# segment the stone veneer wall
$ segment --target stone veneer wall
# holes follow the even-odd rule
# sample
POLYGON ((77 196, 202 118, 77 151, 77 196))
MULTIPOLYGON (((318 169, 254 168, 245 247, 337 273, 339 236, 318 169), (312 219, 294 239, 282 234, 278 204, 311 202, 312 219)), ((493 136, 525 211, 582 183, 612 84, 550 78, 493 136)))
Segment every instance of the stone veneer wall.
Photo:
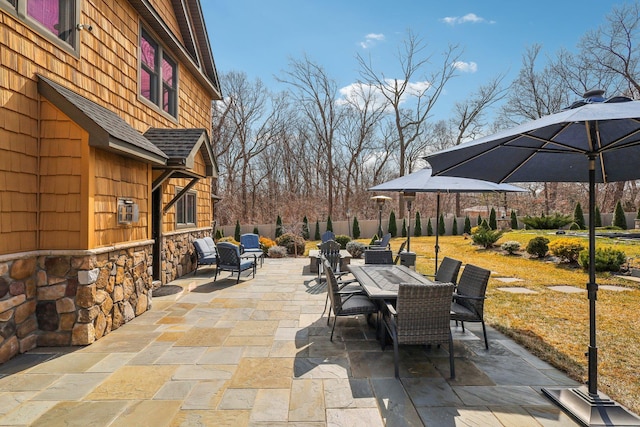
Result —
POLYGON ((183 230, 163 234, 163 241, 161 259, 161 279, 162 285, 166 284, 178 278, 195 270, 196 266, 197 257, 194 252, 193 240, 207 236, 212 236, 212 228, 206 228, 183 230))
POLYGON ((0 364, 19 354, 40 346, 88 345, 151 308, 152 266, 152 240, 131 244, 80 252, 55 251, 23 253, 12 259, 5 256, 0 258, 0 364))

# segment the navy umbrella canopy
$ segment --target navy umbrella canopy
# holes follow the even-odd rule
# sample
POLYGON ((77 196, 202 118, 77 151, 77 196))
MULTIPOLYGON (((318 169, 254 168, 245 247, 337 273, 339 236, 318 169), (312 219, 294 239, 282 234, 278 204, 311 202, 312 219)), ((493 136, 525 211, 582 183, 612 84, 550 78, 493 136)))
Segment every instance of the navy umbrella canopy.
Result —
MULTIPOLYGON (((589 260, 595 260, 595 183, 623 181, 640 179, 640 102, 623 97, 604 99, 602 91, 592 91, 569 108, 499 133, 478 139, 425 157, 433 169, 433 175, 455 176, 488 180, 498 183, 511 182, 589 182, 589 260)), ((546 395, 586 425, 640 426, 639 419, 614 402, 598 393, 597 384, 596 308, 597 290, 594 262, 589 262, 588 290, 590 331, 588 388, 542 390, 546 395)))
MULTIPOLYGON (((375 186, 368 189, 370 191, 389 191, 410 193, 417 192, 432 192, 437 193, 436 214, 436 229, 439 230, 440 202, 440 193, 462 193, 485 192, 523 192, 527 190, 508 184, 500 184, 476 179, 472 179, 449 176, 433 176, 431 167, 427 167, 412 173, 375 186)), ((438 254, 439 250, 438 241, 438 237, 439 233, 436 231, 435 256, 435 270, 437 273, 438 263, 438 254)))

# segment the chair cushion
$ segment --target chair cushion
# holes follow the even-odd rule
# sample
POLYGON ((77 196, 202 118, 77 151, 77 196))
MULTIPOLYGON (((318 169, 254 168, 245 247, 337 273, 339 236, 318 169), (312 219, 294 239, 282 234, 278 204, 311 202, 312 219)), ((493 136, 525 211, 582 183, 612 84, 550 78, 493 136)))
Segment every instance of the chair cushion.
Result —
POLYGON ((198 254, 198 257, 201 258, 211 255, 215 255, 215 247, 213 251, 212 252, 206 243, 204 239, 196 239, 193 243, 196 250, 198 254))
POLYGON ((341 316, 360 314, 376 313, 378 310, 377 306, 365 295, 352 295, 348 296, 343 296, 342 309, 340 313, 341 316))
POLYGON ((462 321, 467 320, 480 320, 476 314, 471 310, 455 302, 453 302, 451 306, 451 320, 460 320, 462 321))
POLYGON ((261 249, 249 248, 245 248, 243 254, 250 254, 263 255, 264 253, 261 249))
POLYGON ((247 261, 242 261, 240 264, 240 271, 245 270, 253 267, 254 263, 254 261, 252 260, 245 260, 247 261))
POLYGON ((362 293, 364 293, 364 290, 360 284, 347 284, 349 285, 345 285, 339 289, 339 292, 343 294, 362 293))
POLYGON ((202 257, 198 259, 198 263, 201 264, 215 264, 217 263, 217 259, 215 255, 207 255, 209 256, 202 257))
POLYGON ((215 255, 216 250, 216 246, 214 240, 210 237, 207 236, 200 240, 203 240, 210 253, 214 253, 215 255))

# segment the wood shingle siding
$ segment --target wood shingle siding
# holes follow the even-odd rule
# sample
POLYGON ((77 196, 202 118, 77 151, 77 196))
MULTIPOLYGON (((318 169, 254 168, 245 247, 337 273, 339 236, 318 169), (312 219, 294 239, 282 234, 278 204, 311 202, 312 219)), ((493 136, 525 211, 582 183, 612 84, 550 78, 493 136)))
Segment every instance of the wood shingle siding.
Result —
POLYGON ((150 182, 150 166, 139 161, 128 159, 100 150, 95 150, 95 216, 96 220, 93 246, 97 247, 113 245, 121 242, 143 240, 150 239, 150 222, 148 218, 150 214, 150 207, 148 202, 150 198, 149 190, 150 182), (138 204, 140 217, 139 221, 125 226, 117 223, 117 197, 125 197, 138 204))
POLYGON ((211 177, 217 174, 208 136, 211 126, 211 101, 220 99, 219 84, 198 0, 79 0, 78 24, 89 25, 65 41, 20 15, 10 1, 0 0, 0 273, 5 283, 18 294, 0 294, 0 332, 0 363, 40 345, 88 345, 150 308, 150 289, 159 281, 166 283, 194 270, 191 257, 193 239, 212 234, 211 177), (143 27, 176 63, 177 116, 172 116, 140 95, 139 54, 140 35, 143 27), (196 181, 196 222, 176 231, 175 208, 153 206, 152 189, 157 191, 165 205, 176 197, 176 187, 184 187, 196 181), (150 129, 158 129, 160 139, 170 137, 186 151, 169 155, 143 134, 150 129), (123 221, 118 221, 119 198, 121 210, 129 208, 123 221), (152 237, 152 227, 160 228, 152 237))
POLYGON ((81 183, 83 179, 81 172, 82 152, 82 143, 86 144, 88 136, 81 128, 48 102, 44 101, 41 105, 42 117, 41 123, 40 154, 40 183, 39 248, 60 249, 88 249, 81 244, 81 215, 86 214, 81 208, 81 183))

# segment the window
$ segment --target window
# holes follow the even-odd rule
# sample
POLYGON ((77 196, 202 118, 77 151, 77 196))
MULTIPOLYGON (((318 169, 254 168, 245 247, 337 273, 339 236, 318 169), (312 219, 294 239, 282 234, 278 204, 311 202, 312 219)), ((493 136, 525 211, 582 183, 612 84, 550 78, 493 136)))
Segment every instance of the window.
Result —
POLYGON ((177 67, 176 62, 166 55, 162 47, 142 28, 140 43, 140 94, 145 98, 169 114, 175 117, 177 116, 177 95, 176 91, 177 73, 177 67))
MULTIPOLYGON (((188 192, 176 202, 176 222, 178 226, 195 226, 196 222, 196 192, 188 192)), ((182 189, 177 189, 176 192, 177 193, 182 189)))
POLYGON ((32 23, 35 28, 45 33, 51 33, 57 38, 75 47, 77 16, 77 0, 27 0, 21 1, 11 0, 7 0, 11 7, 16 9, 17 15, 26 21, 32 23))

